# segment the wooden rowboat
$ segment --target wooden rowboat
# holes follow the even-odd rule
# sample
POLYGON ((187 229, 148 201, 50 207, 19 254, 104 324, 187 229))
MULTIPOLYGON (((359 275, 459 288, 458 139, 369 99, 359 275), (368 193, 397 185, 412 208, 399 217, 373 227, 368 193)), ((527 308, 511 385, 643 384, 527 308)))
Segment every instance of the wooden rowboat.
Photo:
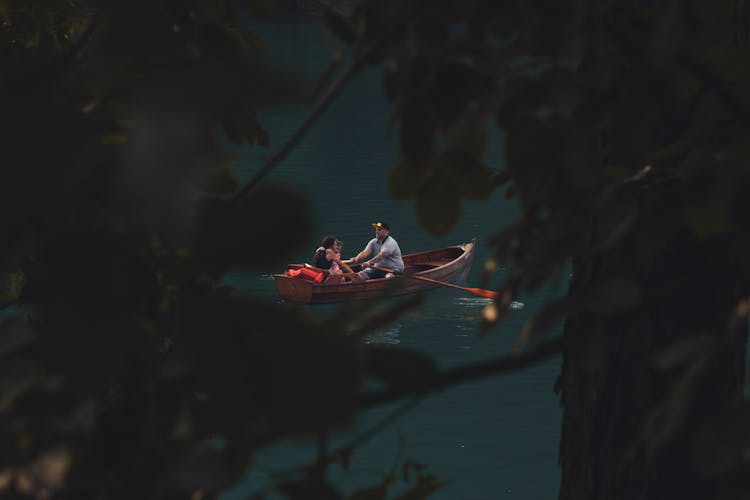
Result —
MULTIPOLYGON (((414 278, 409 275, 424 277, 441 282, 454 283, 464 281, 470 271, 474 255, 476 240, 467 243, 434 250, 402 255, 405 267, 403 275, 392 279, 381 278, 362 281, 345 281, 341 274, 327 275, 321 284, 298 277, 292 277, 287 273, 274 275, 276 287, 281 297, 287 301, 313 304, 334 303, 355 300, 364 300, 409 294, 440 287, 442 285, 414 278)), ((288 269, 299 269, 306 264, 290 264, 288 269)), ((359 265, 352 265, 352 269, 357 272, 361 269, 359 265)))

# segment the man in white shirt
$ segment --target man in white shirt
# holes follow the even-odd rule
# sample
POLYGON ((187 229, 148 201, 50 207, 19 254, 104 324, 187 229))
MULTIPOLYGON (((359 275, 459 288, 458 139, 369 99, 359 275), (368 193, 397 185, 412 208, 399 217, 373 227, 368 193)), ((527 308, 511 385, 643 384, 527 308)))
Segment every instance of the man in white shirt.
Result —
POLYGON ((388 277, 393 277, 393 274, 373 267, 374 266, 400 272, 404 270, 404 265, 401 255, 400 247, 394 238, 390 234, 390 225, 384 222, 377 222, 371 225, 375 228, 375 238, 369 241, 364 249, 355 257, 350 260, 353 262, 357 262, 361 259, 374 255, 371 259, 363 263, 363 270, 361 274, 365 278, 370 279, 388 277))

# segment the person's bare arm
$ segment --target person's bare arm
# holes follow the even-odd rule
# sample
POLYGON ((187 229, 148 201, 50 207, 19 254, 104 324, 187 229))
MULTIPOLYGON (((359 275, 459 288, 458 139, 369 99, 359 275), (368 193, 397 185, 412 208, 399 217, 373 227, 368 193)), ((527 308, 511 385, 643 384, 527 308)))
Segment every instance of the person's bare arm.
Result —
POLYGON ((368 246, 351 259, 350 258, 350 262, 357 262, 363 258, 365 258, 369 256, 371 252, 370 248, 368 246))
POLYGON ((341 260, 339 255, 334 252, 331 252, 331 256, 330 260, 338 263, 341 268, 346 272, 351 273, 353 272, 351 268, 344 262, 346 261, 341 260))

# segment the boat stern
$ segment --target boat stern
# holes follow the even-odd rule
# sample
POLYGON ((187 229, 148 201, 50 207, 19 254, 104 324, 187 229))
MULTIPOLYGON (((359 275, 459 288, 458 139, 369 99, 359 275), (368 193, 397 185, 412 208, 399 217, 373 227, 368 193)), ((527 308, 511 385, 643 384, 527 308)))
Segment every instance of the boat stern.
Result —
POLYGON ((281 274, 274 275, 275 283, 278 293, 282 298, 291 302, 300 303, 311 303, 313 292, 313 283, 302 279, 281 274))

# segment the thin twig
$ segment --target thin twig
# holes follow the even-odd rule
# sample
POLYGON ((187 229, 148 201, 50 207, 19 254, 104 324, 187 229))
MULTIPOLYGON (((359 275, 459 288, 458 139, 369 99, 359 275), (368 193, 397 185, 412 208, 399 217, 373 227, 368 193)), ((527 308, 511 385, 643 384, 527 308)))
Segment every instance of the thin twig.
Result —
POLYGON ((301 470, 319 467, 323 464, 344 460, 358 447, 375 436, 392 423, 410 410, 430 393, 464 383, 524 368, 561 352, 562 346, 562 338, 556 338, 521 354, 501 357, 481 363, 472 364, 443 372, 434 378, 432 383, 425 387, 418 389, 393 388, 364 395, 358 409, 363 410, 387 404, 395 400, 411 396, 409 400, 384 417, 349 443, 323 459, 322 454, 324 450, 319 447, 319 454, 315 464, 291 469, 281 473, 282 477, 301 470))
MULTIPOLYGON (((348 460, 348 456, 357 448, 374 437, 415 406, 425 398, 422 396, 416 396, 392 411, 369 428, 353 439, 349 443, 330 454, 326 454, 326 449, 319 444, 317 461, 313 464, 294 467, 283 471, 272 473, 273 477, 282 478, 290 477, 295 474, 305 470, 314 470, 325 467, 325 465, 348 460)), ((321 432, 321 436, 326 435, 321 432)))
POLYGON ((363 396, 358 406, 360 410, 379 406, 409 396, 422 396, 464 383, 524 368, 544 359, 551 357, 561 352, 563 342, 561 337, 542 343, 535 348, 517 355, 506 356, 480 363, 473 364, 442 372, 435 376, 429 385, 419 388, 398 386, 367 394, 363 396))
POLYGON ((230 204, 234 205, 257 185, 276 166, 288 155, 306 134, 354 77, 370 62, 371 58, 389 42, 392 37, 402 30, 412 18, 408 18, 397 24, 387 33, 360 54, 345 73, 336 81, 307 118, 293 134, 280 150, 267 159, 265 164, 231 199, 230 204))
POLYGON ((726 83, 721 77, 714 74, 705 66, 688 54, 682 54, 677 57, 680 64, 697 78, 722 101, 731 109, 736 111, 738 116, 746 127, 750 125, 750 108, 737 96, 727 87, 726 83))
POLYGON ((355 438, 350 443, 332 455, 339 456, 351 451, 368 441, 415 406, 424 399, 424 395, 414 396, 414 397, 384 417, 371 427, 355 438))
MULTIPOLYGON (((346 457, 356 448, 376 435, 398 418, 407 412, 431 393, 457 385, 524 368, 562 352, 562 337, 538 345, 536 348, 517 355, 506 356, 485 362, 472 364, 438 374, 430 385, 417 389, 393 388, 364 395, 357 409, 364 410, 390 403, 396 400, 411 396, 411 399, 391 412, 348 444, 329 455, 324 461, 320 455, 321 449, 314 467, 321 463, 331 463, 346 457)), ((277 427, 271 431, 257 438, 253 444, 257 447, 264 446, 287 435, 283 429, 277 427)), ((277 475, 283 476, 302 469, 310 469, 310 465, 293 468, 277 475)))
POLYGON ((263 167, 235 194, 230 203, 234 205, 244 196, 249 192, 276 166, 291 152, 325 111, 339 95, 352 79, 365 65, 362 57, 344 73, 328 92, 298 129, 294 133, 279 151, 270 156, 263 167))

